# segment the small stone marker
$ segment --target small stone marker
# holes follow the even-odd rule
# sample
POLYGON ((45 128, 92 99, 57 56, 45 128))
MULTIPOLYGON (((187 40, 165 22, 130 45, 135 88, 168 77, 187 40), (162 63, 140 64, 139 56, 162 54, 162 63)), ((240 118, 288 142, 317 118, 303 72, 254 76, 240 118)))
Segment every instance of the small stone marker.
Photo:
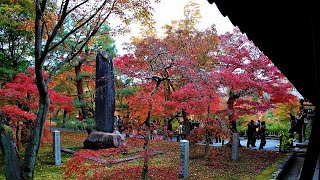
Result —
POLYGON ((189 152, 189 141, 187 140, 181 140, 180 143, 180 172, 179 174, 180 178, 184 178, 182 179, 188 178, 188 168, 189 152))
POLYGON ((239 134, 237 133, 233 133, 232 140, 233 138, 232 147, 232 159, 234 160, 238 160, 239 154, 239 134))
POLYGON ((53 143, 54 143, 53 147, 54 157, 55 165, 60 165, 61 163, 61 152, 60 137, 60 131, 55 130, 54 132, 53 130, 53 143))

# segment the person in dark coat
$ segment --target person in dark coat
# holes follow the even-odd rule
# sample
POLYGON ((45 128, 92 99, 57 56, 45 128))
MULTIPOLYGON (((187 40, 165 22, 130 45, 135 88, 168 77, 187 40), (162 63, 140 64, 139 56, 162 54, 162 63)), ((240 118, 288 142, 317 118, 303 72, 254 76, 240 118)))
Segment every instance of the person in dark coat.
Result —
POLYGON ((256 125, 256 131, 257 129, 256 133, 257 131, 256 139, 258 139, 259 141, 260 137, 260 132, 261 124, 259 119, 256 125))
POLYGON ((247 135, 248 139, 247 144, 248 149, 251 144, 252 147, 256 147, 255 144, 256 138, 255 140, 256 136, 255 138, 256 134, 256 127, 253 120, 251 120, 248 124, 247 135))
POLYGON ((299 143, 302 143, 302 132, 304 121, 305 117, 306 119, 306 114, 303 106, 301 106, 296 119, 296 129, 295 127, 297 134, 298 132, 299 138, 299 143))
POLYGON ((293 134, 295 129, 296 123, 296 118, 291 112, 290 115, 290 126, 289 133, 292 133, 293 134))
POLYGON ((259 148, 259 149, 263 149, 263 148, 266 144, 266 130, 265 121, 263 121, 261 122, 260 131, 260 136, 261 142, 259 148))

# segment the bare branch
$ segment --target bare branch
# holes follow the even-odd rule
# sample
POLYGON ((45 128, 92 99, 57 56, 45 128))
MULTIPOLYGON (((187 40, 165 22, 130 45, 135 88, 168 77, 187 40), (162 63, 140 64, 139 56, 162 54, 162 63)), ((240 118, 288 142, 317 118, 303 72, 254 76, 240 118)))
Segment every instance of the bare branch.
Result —
POLYGON ((71 13, 73 11, 87 2, 89 1, 87 0, 86 0, 81 3, 77 5, 71 9, 66 13, 67 15, 71 13))
MULTIPOLYGON (((58 46, 67 39, 70 35, 74 33, 89 22, 94 18, 97 14, 105 5, 107 1, 108 0, 105 0, 103 4, 97 9, 95 13, 90 16, 87 20, 82 23, 65 35, 60 41, 49 48, 50 45, 53 39, 52 39, 50 43, 47 43, 47 45, 45 49, 48 51, 51 51, 58 46)), ((54 31, 52 34, 53 38, 57 33, 57 31, 54 31)), ((63 20, 66 18, 66 13, 65 16, 64 15, 63 20)), ((60 28, 62 24, 63 23, 59 24, 59 28, 60 28)), ((56 28, 58 25, 57 23, 57 25, 56 28)))
MULTIPOLYGON (((45 58, 47 54, 50 50, 49 49, 50 45, 54 39, 58 32, 58 31, 61 27, 66 17, 67 8, 68 6, 69 0, 67 0, 65 4, 64 5, 63 9, 62 14, 56 25, 53 30, 50 36, 49 36, 42 54, 41 55, 40 59, 42 60, 40 61, 44 61, 45 58)), ((42 15, 43 17, 43 14, 42 15)))

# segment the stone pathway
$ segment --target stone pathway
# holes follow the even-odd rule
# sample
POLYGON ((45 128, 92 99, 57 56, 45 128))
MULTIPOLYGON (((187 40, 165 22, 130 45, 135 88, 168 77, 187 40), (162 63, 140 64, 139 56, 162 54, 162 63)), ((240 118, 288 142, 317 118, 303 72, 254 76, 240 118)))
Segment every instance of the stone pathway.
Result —
MULTIPOLYGON (((279 140, 277 139, 266 139, 266 145, 264 146, 264 150, 271 151, 279 151, 279 147, 278 149, 279 144, 279 140)), ((308 140, 305 141, 301 143, 297 143, 299 142, 294 141, 293 145, 294 147, 303 145, 307 145, 308 144, 308 140)), ((240 137, 240 144, 245 147, 246 147, 247 141, 247 139, 243 137, 240 137)), ((257 140, 255 145, 257 146, 255 147, 251 147, 250 145, 250 149, 254 149, 258 151, 261 140, 257 140)), ((222 146, 222 143, 213 143, 209 145, 212 146, 222 146)), ((170 140, 174 142, 178 141, 177 140, 176 137, 174 137, 170 140)), ((228 143, 227 139, 224 143, 228 143)), ((198 143, 201 144, 205 144, 203 143, 198 143)))

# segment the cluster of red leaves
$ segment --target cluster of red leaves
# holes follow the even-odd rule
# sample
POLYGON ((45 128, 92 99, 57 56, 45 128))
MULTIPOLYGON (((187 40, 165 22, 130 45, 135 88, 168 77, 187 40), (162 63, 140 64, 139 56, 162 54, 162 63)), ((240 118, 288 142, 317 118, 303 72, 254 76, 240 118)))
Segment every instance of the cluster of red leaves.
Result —
MULTIPOLYGON (((16 121, 19 119, 35 120, 35 116, 33 116, 39 106, 38 101, 39 97, 36 84, 35 83, 35 78, 34 74, 34 69, 28 69, 28 74, 17 74, 12 82, 7 82, 2 90, 0 87, 0 99, 4 101, 4 105, 1 109, 6 112, 7 118, 14 118, 11 120, 16 121), (18 104, 25 107, 25 109, 30 109, 27 111, 19 110, 18 104)), ((49 89, 51 101, 50 108, 51 111, 58 107, 68 110, 71 110, 72 106, 72 98, 58 93, 52 89, 49 89)), ((44 76, 47 77, 46 73, 44 73, 44 76)))
POLYGON ((232 92, 240 96, 235 102, 233 112, 226 112, 229 113, 234 113, 235 118, 245 114, 255 114, 259 112, 264 112, 273 107, 275 103, 282 103, 294 98, 296 98, 288 92, 293 86, 277 68, 268 57, 263 54, 249 39, 236 28, 233 33, 227 33, 220 36, 221 41, 220 42, 221 53, 218 53, 216 58, 221 62, 216 73, 219 78, 220 85, 226 87, 232 92))
POLYGON ((11 121, 9 122, 13 125, 20 121, 22 119, 20 118, 27 120, 33 120, 37 117, 36 116, 34 113, 25 111, 22 110, 15 105, 6 105, 2 107, 1 110, 4 116, 10 119, 11 121))
POLYGON ((192 143, 196 143, 202 141, 205 133, 205 128, 196 128, 192 130, 188 136, 188 140, 192 143))
MULTIPOLYGON (((203 156, 205 146, 191 143, 190 146, 189 173, 189 179, 239 179, 243 178, 248 179, 252 179, 259 174, 264 169, 272 164, 280 157, 285 155, 276 152, 251 150, 247 148, 239 148, 239 160, 235 161, 231 159, 231 148, 226 146, 220 147, 210 147, 210 152, 209 159, 204 159, 203 156)), ((139 139, 127 138, 126 141, 127 147, 126 152, 128 154, 124 156, 122 152, 115 149, 108 149, 95 151, 89 150, 80 150, 64 167, 66 171, 64 179, 141 179, 141 175, 143 164, 142 159, 118 164, 108 165, 95 162, 82 157, 87 157, 112 161, 129 156, 133 156, 142 152, 138 148, 143 147, 144 139, 139 139)), ((179 142, 163 141, 165 140, 159 141, 150 140, 149 142, 151 150, 152 149, 163 152, 162 154, 155 156, 150 160, 149 169, 149 175, 150 179, 178 179, 179 167, 179 142)), ((73 137, 76 141, 80 138, 73 137)))
POLYGON ((219 156, 221 156, 224 154, 220 154, 217 148, 212 148, 210 151, 209 157, 210 159, 210 164, 214 166, 218 166, 219 164, 219 159, 218 161, 219 156))
POLYGON ((149 106, 150 103, 152 103, 153 109, 152 114, 155 116, 160 116, 164 115, 164 104, 163 91, 159 91, 151 97, 150 96, 150 90, 151 92, 153 87, 154 89, 154 85, 151 81, 150 83, 138 85, 143 90, 139 90, 141 91, 135 93, 127 99, 129 103, 130 117, 131 117, 138 120, 140 124, 141 123, 144 122, 148 114, 149 106))
POLYGON ((51 143, 52 141, 52 133, 50 133, 49 126, 50 128, 50 124, 47 120, 44 125, 43 133, 41 138, 41 142, 44 143, 51 143))
POLYGON ((188 136, 187 138, 190 142, 195 143, 202 141, 204 138, 205 140, 206 132, 207 130, 210 134, 210 138, 214 138, 217 136, 219 136, 223 138, 224 139, 228 139, 230 135, 228 127, 219 120, 213 120, 210 118, 206 118, 204 121, 205 126, 203 127, 198 127, 192 130, 188 136))
POLYGON ((210 152, 208 160, 203 159, 204 145, 192 144, 191 143, 190 148, 189 179, 253 179, 260 174, 262 170, 268 167, 273 164, 277 160, 286 155, 277 152, 252 150, 244 147, 239 149, 239 159, 236 161, 231 159, 231 154, 232 148, 227 146, 217 147, 210 147, 210 152))
MULTIPOLYGON (((94 173, 94 179, 98 178, 99 179, 110 179, 114 180, 125 179, 141 179, 142 166, 137 166, 139 167, 133 166, 127 166, 125 164, 123 168, 112 169, 107 169, 103 171, 94 173)), ((160 167, 150 166, 149 169, 148 174, 148 178, 151 180, 173 180, 178 178, 178 167, 177 169, 173 169, 168 167, 160 167)))
POLYGON ((236 168, 240 169, 245 168, 247 169, 242 173, 249 173, 247 172, 254 174, 261 171, 272 164, 277 159, 281 156, 281 154, 276 152, 251 150, 246 148, 240 148, 239 151, 239 158, 237 163, 242 165, 241 166, 233 167, 230 165, 235 163, 235 161, 231 159, 231 152, 232 148, 227 146, 224 147, 214 148, 213 149, 210 155, 212 165, 214 165, 217 171, 226 171, 231 170, 236 171, 235 167, 236 168))
MULTIPOLYGON (((24 125, 18 122, 33 121, 36 119, 36 113, 39 107, 39 97, 37 87, 35 83, 34 69, 29 68, 26 74, 17 74, 12 82, 7 82, 4 87, 5 88, 0 88, 0 99, 2 102, 0 106, 0 110, 2 111, 4 116, 9 120, 11 125, 24 125)), ((60 108, 71 111, 72 106, 72 98, 56 92, 53 89, 52 85, 50 85, 49 92, 51 100, 50 103, 50 111, 53 112, 56 108, 60 108)), ((43 142, 52 140, 49 132, 48 131, 49 124, 45 122, 44 133, 42 139, 43 142)), ((49 77, 44 71, 43 73, 45 78, 49 77)))
MULTIPOLYGON (((111 162, 123 157, 123 155, 127 155, 131 156, 136 155, 142 155, 146 158, 151 159, 155 156, 149 156, 150 153, 157 151, 163 152, 169 156, 178 157, 178 144, 167 141, 151 140, 149 142, 149 148, 148 153, 141 148, 145 142, 144 139, 134 138, 126 138, 126 146, 119 148, 113 148, 98 150, 81 150, 76 153, 73 158, 70 159, 64 167, 65 171, 64 175, 64 179, 68 179, 72 178, 75 179, 138 179, 141 177, 142 169, 142 164, 138 166, 137 165, 126 162, 120 164, 108 165, 103 164, 98 162, 92 161, 92 159, 106 161, 111 162)), ((148 175, 150 179, 176 179, 178 176, 178 165, 175 170, 160 163, 161 164, 153 164, 149 165, 149 170, 148 175)))
POLYGON ((204 113, 202 112, 206 112, 207 106, 209 103, 209 98, 208 96, 204 96, 203 93, 199 93, 199 87, 198 87, 194 84, 189 83, 182 88, 173 92, 172 95, 171 105, 173 105, 177 111, 181 111, 183 109, 190 113, 194 115, 199 115, 204 113))
POLYGON ((16 102, 16 101, 33 109, 37 108, 38 106, 37 101, 34 101, 38 98, 36 85, 34 82, 34 78, 31 77, 26 74, 17 74, 14 79, 13 82, 7 82, 2 90, 1 88, 0 91, 0 95, 1 100, 8 101, 16 102))
POLYGON ((70 159, 64 167, 65 171, 64 176, 64 178, 68 179, 74 177, 72 178, 82 179, 86 179, 91 176, 90 175, 90 171, 91 169, 95 169, 101 166, 99 162, 95 162, 87 163, 89 160, 87 159, 102 159, 108 157, 112 157, 112 159, 116 158, 124 152, 124 148, 108 148, 110 149, 105 149, 94 151, 96 150, 81 150, 76 153, 75 153, 74 157, 70 159))
POLYGON ((141 119, 146 119, 141 117, 146 117, 151 103, 152 105, 152 116, 169 116, 182 111, 186 112, 191 115, 200 115, 207 114, 208 104, 210 104, 210 111, 216 110, 218 105, 219 99, 211 86, 215 81, 210 79, 209 71, 205 70, 204 64, 209 66, 213 62, 206 57, 209 51, 206 47, 199 48, 199 44, 210 44, 210 50, 215 49, 216 41, 218 41, 217 35, 213 31, 200 33, 183 32, 179 31, 175 34, 168 29, 168 37, 161 39, 154 37, 149 37, 131 44, 135 47, 134 54, 129 54, 116 58, 114 61, 115 66, 120 73, 128 77, 140 79, 139 88, 139 93, 134 94, 135 98, 130 99, 130 117, 139 118, 135 115, 137 111, 141 119), (202 57, 201 60, 198 60, 198 55, 202 57), (138 108, 138 111, 133 110, 138 108))

